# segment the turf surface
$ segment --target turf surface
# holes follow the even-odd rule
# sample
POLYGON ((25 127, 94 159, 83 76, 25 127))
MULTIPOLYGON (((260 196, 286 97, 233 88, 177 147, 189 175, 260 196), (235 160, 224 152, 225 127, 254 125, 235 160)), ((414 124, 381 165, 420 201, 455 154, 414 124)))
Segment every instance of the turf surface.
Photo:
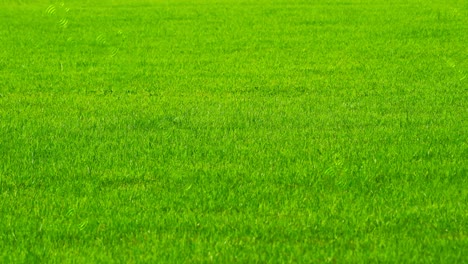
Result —
POLYGON ((45 263, 237 262, 246 263, 377 262, 468 263, 468 48, 468 2, 460 0, 393 0, 241 1, 123 0, 53 2, 0 0, 0 263, 45 263))

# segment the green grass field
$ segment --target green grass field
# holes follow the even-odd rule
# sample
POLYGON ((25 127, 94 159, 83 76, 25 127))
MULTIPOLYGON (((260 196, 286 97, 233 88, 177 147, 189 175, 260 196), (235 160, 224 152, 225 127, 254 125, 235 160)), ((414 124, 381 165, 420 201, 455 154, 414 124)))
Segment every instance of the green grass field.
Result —
POLYGON ((194 262, 237 263, 468 263, 468 2, 464 0, 241 0, 120 0, 51 2, 43 0, 0 0, 0 263, 189 263, 194 262))

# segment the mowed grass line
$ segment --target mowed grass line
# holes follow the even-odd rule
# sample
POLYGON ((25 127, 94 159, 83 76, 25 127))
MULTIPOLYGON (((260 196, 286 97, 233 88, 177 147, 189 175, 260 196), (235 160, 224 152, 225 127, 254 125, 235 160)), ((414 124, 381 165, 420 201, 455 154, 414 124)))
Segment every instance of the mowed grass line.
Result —
POLYGON ((420 262, 465 263, 467 245, 467 98, 467 6, 459 1, 431 1, 425 4, 415 1, 351 1, 347 4, 335 1, 201 2, 121 1, 93 4, 76 1, 52 4, 47 2, 20 4, 7 1, 0 3, 0 207, 0 262, 279 262, 420 262))

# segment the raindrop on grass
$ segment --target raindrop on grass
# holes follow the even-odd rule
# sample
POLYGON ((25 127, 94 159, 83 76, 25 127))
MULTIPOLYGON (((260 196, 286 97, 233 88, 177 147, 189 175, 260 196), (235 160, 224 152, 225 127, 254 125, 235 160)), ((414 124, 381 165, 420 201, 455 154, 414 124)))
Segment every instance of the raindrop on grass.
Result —
POLYGON ((47 14, 52 15, 56 13, 56 9, 55 5, 50 5, 45 11, 47 14))
POLYGON ((63 18, 59 21, 59 23, 60 27, 65 28, 68 26, 69 22, 67 19, 63 18))
POLYGON ((107 44, 107 42, 105 36, 102 34, 101 34, 97 36, 96 39, 97 43, 103 45, 107 44))

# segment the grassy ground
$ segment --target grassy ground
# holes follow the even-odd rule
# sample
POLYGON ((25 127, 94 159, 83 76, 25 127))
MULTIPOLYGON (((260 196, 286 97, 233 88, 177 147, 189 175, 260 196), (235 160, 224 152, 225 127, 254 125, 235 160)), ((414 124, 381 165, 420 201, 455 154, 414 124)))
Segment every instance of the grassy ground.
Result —
POLYGON ((377 262, 468 263, 468 49, 468 3, 461 0, 399 0, 237 1, 127 0, 50 2, 1 0, 0 5, 0 263, 181 262, 302 262, 377 262))

